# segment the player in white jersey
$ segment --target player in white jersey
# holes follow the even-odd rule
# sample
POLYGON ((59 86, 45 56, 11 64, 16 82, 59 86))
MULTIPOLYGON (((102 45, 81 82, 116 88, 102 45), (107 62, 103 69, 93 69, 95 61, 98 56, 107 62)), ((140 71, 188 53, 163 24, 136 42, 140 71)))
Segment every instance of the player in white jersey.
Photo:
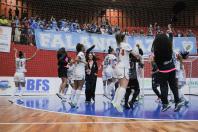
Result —
POLYGON ((185 104, 188 104, 189 102, 187 98, 185 97, 183 91, 182 93, 182 89, 186 84, 186 77, 185 70, 183 62, 183 59, 187 59, 188 57, 189 52, 183 51, 185 52, 179 52, 179 54, 176 54, 176 60, 175 64, 176 68, 176 76, 178 83, 178 88, 179 98, 184 101, 185 101, 185 104))
MULTIPOLYGON (((36 51, 33 55, 33 56, 29 58, 25 58, 25 56, 23 52, 21 51, 17 52, 19 51, 17 49, 13 49, 15 50, 15 57, 16 71, 14 75, 14 80, 16 89, 14 90, 12 90, 11 98, 8 100, 9 102, 14 103, 15 100, 14 97, 17 91, 17 90, 21 88, 19 96, 21 98, 25 89, 25 72, 27 71, 26 68, 26 61, 31 60, 34 56, 35 58, 36 52, 37 54, 38 48, 36 51), (18 57, 17 55, 18 52, 18 57)), ((20 103, 24 103, 23 102, 20 98, 20 101, 19 99, 20 103)))
POLYGON ((85 55, 84 53, 85 49, 83 44, 78 43, 76 47, 77 53, 77 55, 75 61, 74 77, 74 89, 72 89, 72 96, 70 105, 73 107, 77 107, 77 103, 79 99, 82 89, 85 79, 85 67, 87 63, 86 60, 85 55))
POLYGON ((102 74, 103 81, 107 81, 107 89, 105 89, 104 96, 111 100, 112 99, 111 94, 111 93, 114 89, 114 84, 115 86, 114 81, 115 80, 114 77, 113 68, 115 68, 115 64, 117 63, 117 57, 115 56, 115 52, 113 48, 109 47, 108 51, 108 55, 105 58, 103 64, 104 62, 103 67, 103 76, 102 74))
POLYGON ((128 85, 129 79, 129 73, 130 65, 129 54, 131 53, 139 59, 139 54, 134 52, 129 44, 125 42, 125 35, 121 34, 117 34, 116 36, 117 46, 118 44, 118 49, 116 50, 117 54, 118 62, 115 68, 115 74, 119 82, 119 86, 116 91, 115 94, 114 98, 112 102, 113 106, 120 112, 124 111, 123 110, 123 108, 121 106, 121 102, 124 97, 125 93, 126 93, 126 89, 128 85))

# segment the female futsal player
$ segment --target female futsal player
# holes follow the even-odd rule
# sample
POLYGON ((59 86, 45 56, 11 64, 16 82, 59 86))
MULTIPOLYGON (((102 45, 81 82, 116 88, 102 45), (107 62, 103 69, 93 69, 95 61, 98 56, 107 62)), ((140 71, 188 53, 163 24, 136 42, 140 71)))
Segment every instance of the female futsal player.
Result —
POLYGON ((188 104, 189 103, 188 99, 187 99, 182 91, 182 89, 186 84, 186 78, 185 71, 184 67, 183 60, 188 58, 189 52, 185 51, 183 52, 179 52, 179 54, 177 54, 176 59, 176 65, 175 63, 176 67, 176 79, 177 77, 179 92, 178 90, 179 94, 179 98, 185 102, 185 104, 188 104))
POLYGON ((116 58, 114 49, 110 46, 108 50, 108 53, 104 60, 103 71, 103 81, 106 80, 107 82, 107 90, 104 94, 105 97, 111 100, 112 100, 111 93, 114 89, 114 84, 115 86, 114 81, 115 83, 114 79, 113 74, 113 69, 115 66, 116 61, 117 63, 117 58, 116 58))
POLYGON ((33 57, 27 58, 26 58, 24 53, 21 51, 19 51, 19 53, 17 49, 14 49, 15 51, 16 72, 15 71, 14 77, 15 87, 19 88, 14 90, 13 89, 11 96, 11 97, 8 101, 12 103, 16 102, 15 101, 15 98, 14 97, 18 89, 21 88, 21 90, 19 96, 20 97, 19 101, 21 101, 18 103, 23 103, 23 100, 20 98, 22 97, 25 90, 25 72, 27 72, 26 67, 26 61, 28 61, 34 58, 35 57, 38 50, 37 48, 36 52, 31 56, 33 57))
POLYGON ((157 89, 160 85, 159 86, 159 81, 158 77, 159 71, 157 66, 155 62, 154 63, 154 59, 153 56, 154 58, 153 49, 152 47, 152 53, 149 57, 149 62, 151 63, 152 67, 152 73, 151 77, 152 81, 151 79, 152 85, 152 89, 157 96, 158 97, 156 101, 157 103, 161 102, 161 94, 159 90, 157 89))
POLYGON ((133 108, 134 103, 137 101, 136 99, 138 96, 140 92, 140 88, 138 79, 138 75, 136 75, 140 72, 137 72, 136 65, 136 63, 141 63, 141 59, 140 56, 138 60, 137 57, 130 53, 129 55, 130 61, 130 73, 128 87, 126 90, 125 99, 125 104, 124 106, 126 109, 133 108), (131 94, 132 88, 134 91, 134 92, 131 100, 129 102, 129 97, 131 94))
POLYGON ((72 91, 73 96, 70 104, 72 108, 77 108, 77 103, 79 99, 82 89, 85 79, 85 67, 87 64, 84 52, 85 50, 84 45, 79 43, 78 43, 76 47, 77 55, 75 59, 75 63, 74 78, 74 89, 72 91))
POLYGON ((179 110, 181 105, 183 105, 184 102, 179 99, 178 92, 178 87, 176 77, 176 69, 174 64, 173 57, 172 43, 168 37, 167 38, 166 34, 160 34, 158 35, 157 35, 153 43, 154 56, 154 60, 159 70, 159 76, 158 74, 159 79, 161 94, 161 99, 163 106, 162 105, 162 110, 163 112, 167 110, 171 107, 168 101, 168 85, 169 85, 172 92, 173 92, 175 103, 175 110, 173 111, 177 111, 179 110))
POLYGON ((67 85, 67 75, 68 63, 69 59, 66 50, 65 52, 65 48, 60 48, 57 53, 58 67, 58 77, 61 78, 61 82, 62 81, 60 85, 59 93, 56 94, 60 99, 64 101, 65 99, 65 97, 64 96, 68 88, 67 85))
POLYGON ((117 52, 118 62, 115 68, 115 72, 117 79, 118 77, 119 85, 120 85, 117 89, 115 93, 115 94, 114 98, 112 102, 113 106, 117 109, 118 112, 123 112, 123 108, 121 106, 121 102, 124 97, 125 93, 126 93, 126 89, 128 85, 129 77, 129 67, 130 69, 129 54, 131 53, 138 58, 139 58, 139 55, 137 53, 133 52, 132 53, 132 49, 129 44, 125 42, 125 35, 121 34, 117 34, 116 37, 117 44, 118 48, 117 52))

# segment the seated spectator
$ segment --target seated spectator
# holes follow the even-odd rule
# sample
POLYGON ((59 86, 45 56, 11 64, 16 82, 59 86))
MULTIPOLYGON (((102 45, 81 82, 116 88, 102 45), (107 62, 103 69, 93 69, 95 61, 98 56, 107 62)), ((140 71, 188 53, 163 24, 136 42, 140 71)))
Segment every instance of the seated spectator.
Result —
POLYGON ((0 18, 0 25, 5 26, 10 26, 9 20, 5 18, 7 17, 3 16, 0 18))
POLYGON ((184 36, 182 32, 179 30, 178 30, 175 36, 176 37, 183 37, 184 36))
POLYGON ((187 37, 195 37, 195 36, 191 29, 190 28, 187 32, 187 37))
POLYGON ((100 29, 101 34, 105 34, 106 31, 105 26, 101 26, 100 29))
POLYGON ((140 36, 146 36, 144 34, 144 30, 142 28, 140 31, 140 36))

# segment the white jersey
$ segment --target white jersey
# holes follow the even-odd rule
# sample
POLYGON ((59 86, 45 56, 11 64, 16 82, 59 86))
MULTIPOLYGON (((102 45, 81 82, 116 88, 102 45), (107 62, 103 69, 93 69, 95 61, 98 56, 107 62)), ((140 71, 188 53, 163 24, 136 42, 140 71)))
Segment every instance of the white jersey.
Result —
POLYGON ((18 72, 23 73, 27 71, 25 67, 26 65, 26 58, 21 58, 23 59, 17 58, 16 59, 16 72, 18 72))
POLYGON ((83 52, 79 52, 77 56, 79 57, 80 61, 84 61, 82 62, 78 62, 75 64, 74 73, 74 80, 84 80, 85 78, 85 65, 86 64, 82 63, 86 61, 85 56, 83 52))
POLYGON ((85 56, 83 52, 79 52, 77 56, 80 58, 80 61, 84 61, 82 62, 77 62, 75 65, 75 69, 80 71, 81 72, 85 71, 85 64, 83 62, 86 62, 85 56))
POLYGON ((120 44, 119 50, 116 51, 118 56, 117 55, 118 59, 118 67, 123 68, 130 68, 130 64, 129 55, 132 50, 131 46, 127 43, 123 42, 120 44))
POLYGON ((116 64, 117 60, 116 56, 112 54, 108 54, 105 58, 104 60, 103 69, 112 68, 112 66, 116 64))
POLYGON ((75 68, 74 70, 75 66, 73 65, 69 66, 69 68, 67 70, 67 75, 69 79, 73 77, 74 73, 75 68))

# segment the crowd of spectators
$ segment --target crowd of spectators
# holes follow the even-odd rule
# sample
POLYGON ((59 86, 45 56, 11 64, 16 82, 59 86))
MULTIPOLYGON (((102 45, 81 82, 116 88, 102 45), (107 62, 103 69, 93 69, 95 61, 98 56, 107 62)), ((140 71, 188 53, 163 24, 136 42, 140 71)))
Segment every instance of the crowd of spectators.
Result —
POLYGON ((100 34, 107 34, 112 35, 118 33, 122 31, 124 33, 129 36, 155 36, 156 34, 163 33, 167 33, 167 35, 170 35, 178 37, 186 37, 184 36, 190 37, 194 37, 195 35, 189 28, 185 34, 179 30, 176 31, 173 27, 172 27, 170 23, 167 28, 162 28, 156 23, 152 25, 153 24, 150 24, 146 31, 142 29, 141 28, 138 32, 137 30, 129 31, 127 29, 123 30, 120 29, 119 26, 115 25, 116 26, 111 26, 110 22, 106 19, 102 21, 100 25, 96 23, 91 23, 87 24, 87 23, 83 24, 79 24, 78 20, 70 20, 64 19, 56 20, 53 16, 49 19, 42 18, 38 17, 30 17, 29 19, 25 17, 22 19, 20 19, 16 16, 12 18, 9 19, 4 16, 0 16, 0 25, 7 26, 11 26, 12 28, 12 41, 17 42, 23 44, 28 44, 32 45, 35 44, 34 33, 35 33, 35 29, 42 30, 54 31, 71 32, 84 33, 84 32, 100 34))

